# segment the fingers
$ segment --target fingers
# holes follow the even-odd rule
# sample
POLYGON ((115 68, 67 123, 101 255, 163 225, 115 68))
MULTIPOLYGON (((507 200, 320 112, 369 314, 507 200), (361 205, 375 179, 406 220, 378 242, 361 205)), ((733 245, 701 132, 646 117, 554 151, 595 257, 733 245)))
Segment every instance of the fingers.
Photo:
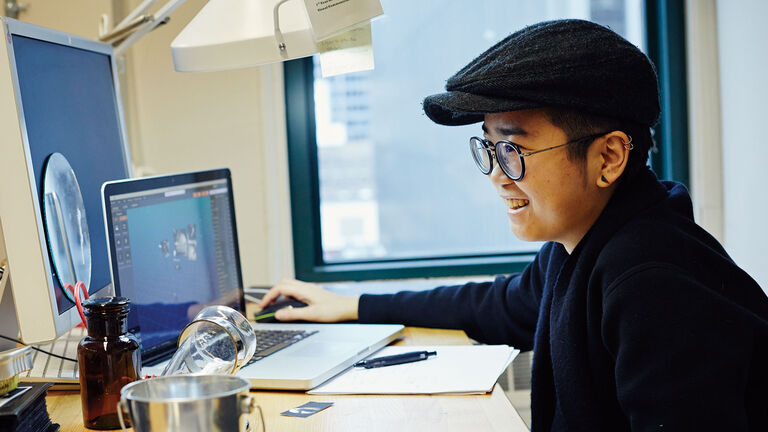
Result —
POLYGON ((262 309, 273 303, 276 298, 281 294, 277 291, 277 287, 273 287, 262 297, 259 306, 262 309))
POLYGON ((280 295, 285 295, 283 292, 284 288, 289 284, 289 280, 282 280, 268 291, 262 298, 260 303, 260 307, 264 308, 268 306, 274 302, 280 295))
POLYGON ((275 317, 279 321, 293 321, 300 320, 316 322, 334 322, 354 320, 358 320, 358 307, 359 297, 355 296, 341 296, 329 293, 329 297, 321 299, 315 303, 305 307, 295 308, 288 307, 277 311, 275 317))
POLYGON ((298 308, 288 307, 281 309, 276 312, 275 317, 278 321, 299 321, 297 320, 316 322, 334 322, 340 319, 331 311, 329 311, 327 307, 313 306, 307 306, 298 308))
POLYGON ((274 302, 281 295, 295 298, 306 303, 310 304, 314 302, 313 297, 321 288, 315 284, 307 283, 292 279, 283 279, 264 295, 260 303, 260 307, 263 308, 268 306, 274 302))
POLYGON ((303 282, 291 279, 281 281, 266 293, 262 299, 260 306, 264 308, 274 303, 281 295, 294 298, 308 304, 305 308, 283 308, 276 312, 275 318, 280 321, 290 321, 301 320, 319 322, 333 322, 357 319, 358 303, 358 297, 341 296, 328 291, 315 284, 303 282))
MULTIPOLYGON (((278 321, 287 321, 306 320, 310 321, 311 319, 307 315, 307 309, 311 307, 310 306, 299 308, 288 307, 281 309, 276 312, 275 317, 278 321)), ((312 311, 310 310, 310 315, 312 311)))

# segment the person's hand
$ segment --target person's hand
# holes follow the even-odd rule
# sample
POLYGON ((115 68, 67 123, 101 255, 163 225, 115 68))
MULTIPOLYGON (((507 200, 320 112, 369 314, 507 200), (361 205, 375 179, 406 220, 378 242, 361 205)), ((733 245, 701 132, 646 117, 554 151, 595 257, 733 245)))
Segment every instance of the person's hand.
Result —
POLYGON ((313 283, 307 283, 291 279, 284 279, 277 284, 264 295, 260 304, 261 309, 271 305, 280 295, 294 298, 307 304, 307 307, 295 308, 284 308, 277 311, 274 317, 280 321, 289 321, 302 320, 318 322, 332 322, 352 320, 358 320, 358 296, 344 296, 332 293, 313 283))

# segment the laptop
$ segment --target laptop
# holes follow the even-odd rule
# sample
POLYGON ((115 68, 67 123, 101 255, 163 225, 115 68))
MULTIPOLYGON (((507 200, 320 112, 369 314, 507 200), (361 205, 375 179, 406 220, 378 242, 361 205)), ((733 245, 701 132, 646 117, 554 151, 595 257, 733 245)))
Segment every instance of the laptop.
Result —
MULTIPOLYGON (((128 328, 141 340, 142 374, 159 374, 174 351, 180 332, 204 306, 225 305, 245 313, 231 176, 228 168, 206 171, 107 182, 101 187, 113 283, 116 294, 131 298, 132 310, 128 317, 128 328)), ((281 323, 253 324, 257 334, 257 360, 241 369, 239 375, 249 379, 253 388, 299 390, 312 389, 398 338, 402 333, 403 325, 281 323)))

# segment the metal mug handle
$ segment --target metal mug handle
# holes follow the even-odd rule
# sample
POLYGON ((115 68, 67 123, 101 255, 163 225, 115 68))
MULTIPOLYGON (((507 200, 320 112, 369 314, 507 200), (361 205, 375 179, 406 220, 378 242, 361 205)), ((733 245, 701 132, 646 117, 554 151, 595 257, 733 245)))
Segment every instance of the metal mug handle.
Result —
POLYGON ((125 399, 121 398, 117 404, 117 414, 119 423, 122 431, 127 432, 127 429, 124 421, 123 414, 124 411, 128 411, 128 407, 125 401, 125 399))
MULTIPOLYGON (((251 394, 246 396, 240 396, 240 414, 249 414, 258 411, 259 415, 260 426, 261 432, 265 432, 266 428, 265 425, 265 421, 261 407, 256 401, 256 400, 251 394)), ((253 429, 249 421, 246 421, 246 427, 245 432, 251 432, 253 429)))

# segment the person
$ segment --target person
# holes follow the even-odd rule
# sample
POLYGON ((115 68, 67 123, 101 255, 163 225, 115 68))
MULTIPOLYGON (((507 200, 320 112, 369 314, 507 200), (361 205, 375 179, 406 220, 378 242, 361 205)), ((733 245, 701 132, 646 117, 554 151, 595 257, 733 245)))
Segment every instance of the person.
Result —
POLYGON ((488 176, 505 204, 511 230, 521 239, 547 241, 522 273, 496 277, 493 281, 386 295, 339 296, 312 284, 287 279, 267 292, 261 304, 269 305, 281 294, 307 302, 307 307, 278 311, 277 320, 358 321, 365 323, 402 323, 407 325, 462 329, 479 342, 508 344, 533 352, 531 406, 533 431, 768 431, 768 299, 758 284, 733 262, 719 242, 694 222, 690 196, 682 184, 658 180, 646 164, 653 142, 650 130, 660 115, 657 79, 652 63, 640 50, 606 27, 579 19, 543 22, 515 32, 476 58, 447 81, 446 92, 426 97, 422 107, 429 118, 442 125, 460 125, 482 122, 482 136, 470 138, 470 150, 480 170, 488 176))

